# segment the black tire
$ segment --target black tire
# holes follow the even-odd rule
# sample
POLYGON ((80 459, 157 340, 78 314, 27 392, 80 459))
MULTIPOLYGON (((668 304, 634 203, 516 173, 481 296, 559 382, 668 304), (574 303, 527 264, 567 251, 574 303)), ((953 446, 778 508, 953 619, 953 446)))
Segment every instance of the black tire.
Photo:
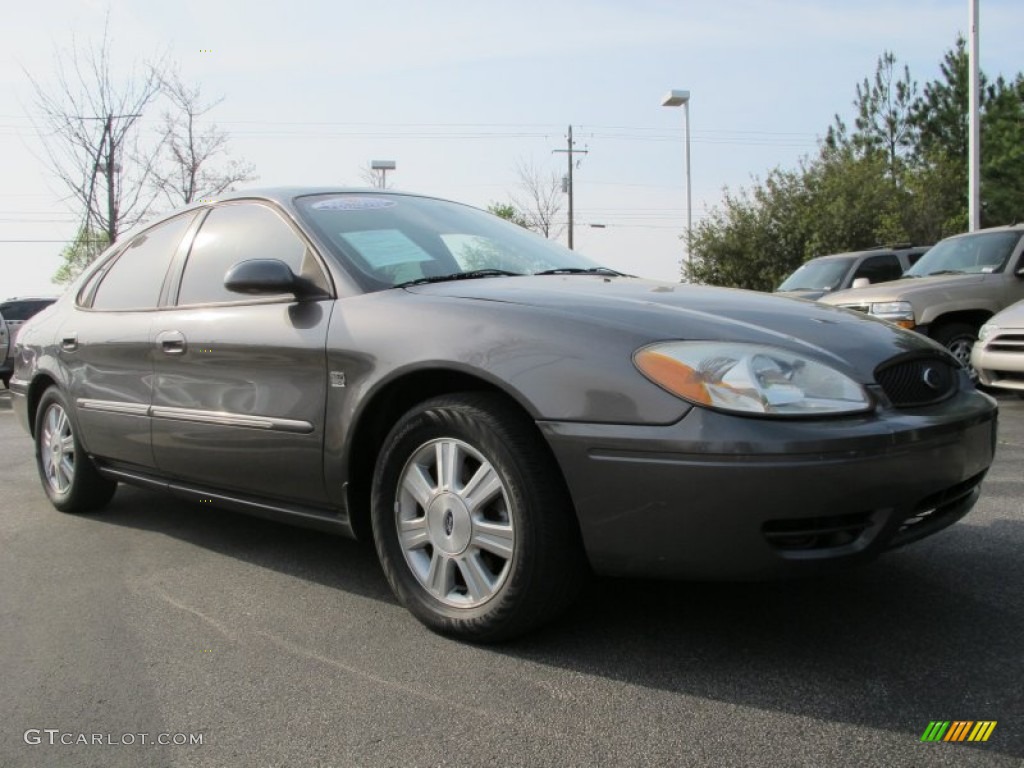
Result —
POLYGON ((372 520, 375 543, 384 572, 396 596, 423 624, 440 633, 476 642, 496 642, 520 635, 554 618, 573 601, 584 582, 588 568, 570 498, 549 449, 530 420, 520 410, 500 396, 486 393, 467 393, 431 399, 407 412, 389 433, 379 454, 372 492, 372 520), (427 479, 418 498, 403 490, 402 477, 427 479), (496 555, 485 540, 496 540, 486 530, 501 530, 497 538, 511 548, 508 555, 496 555), (453 468, 450 486, 440 479, 443 454, 453 468), (405 523, 405 545, 399 537, 400 517, 405 523), (431 470, 426 467, 436 454, 438 460, 431 470))
POLYGON ((970 355, 977 338, 978 328, 965 323, 952 322, 940 325, 931 334, 932 338, 948 350, 968 368, 974 379, 976 375, 970 363, 970 355))
POLYGON ((3 374, 1 378, 5 388, 10 389, 10 383, 11 375, 7 374, 3 374))
POLYGON ((117 483, 101 476, 82 447, 78 435, 78 429, 64 395, 57 387, 52 386, 43 393, 37 409, 35 424, 35 454, 37 467, 44 490, 54 507, 63 512, 72 513, 84 513, 100 509, 108 503, 116 491, 117 483))

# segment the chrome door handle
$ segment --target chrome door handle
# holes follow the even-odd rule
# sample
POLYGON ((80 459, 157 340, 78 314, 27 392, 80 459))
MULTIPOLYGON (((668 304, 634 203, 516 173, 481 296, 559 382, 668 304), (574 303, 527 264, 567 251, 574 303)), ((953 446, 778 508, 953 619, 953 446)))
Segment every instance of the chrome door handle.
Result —
POLYGON ((158 334, 156 338, 156 342, 161 351, 166 354, 175 355, 183 354, 187 348, 185 337, 181 332, 175 331, 163 331, 158 334))
POLYGON ((78 340, 77 333, 72 333, 66 334, 61 338, 61 346, 62 350, 71 352, 77 350, 78 346, 78 340))

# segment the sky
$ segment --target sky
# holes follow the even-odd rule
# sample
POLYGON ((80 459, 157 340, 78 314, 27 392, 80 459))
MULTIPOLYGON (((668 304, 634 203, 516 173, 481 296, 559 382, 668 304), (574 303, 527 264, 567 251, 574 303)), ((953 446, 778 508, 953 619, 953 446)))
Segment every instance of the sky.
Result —
MULTIPOLYGON (((388 180, 399 190, 439 196, 481 207, 522 196, 515 165, 524 161, 545 173, 566 171, 566 127, 572 124, 577 149, 586 149, 574 171, 576 249, 613 268, 655 279, 678 280, 684 246, 687 200, 683 109, 660 106, 668 89, 690 90, 692 213, 695 223, 721 203, 723 190, 747 187, 775 167, 792 168, 815 149, 837 112, 850 122, 856 83, 873 74, 879 54, 891 50, 921 85, 939 76, 941 57, 968 28, 969 0, 587 0, 522 0, 513 3, 482 0, 297 1, 291 4, 219 1, 131 2, 49 0, 6 7, 0 40, 0 296, 59 294, 51 279, 78 219, 65 191, 45 163, 27 71, 45 87, 53 82, 56 58, 76 39, 85 44, 100 37, 108 11, 115 73, 164 55, 207 98, 225 98, 207 117, 231 135, 230 153, 253 164, 259 178, 250 185, 365 185, 361 172, 374 158, 396 161, 388 180)), ((986 74, 1012 76, 1023 69, 1024 4, 1019 0, 980 0, 980 62, 986 74)), ((161 109, 158 105, 140 123, 145 137, 157 135, 161 109)))

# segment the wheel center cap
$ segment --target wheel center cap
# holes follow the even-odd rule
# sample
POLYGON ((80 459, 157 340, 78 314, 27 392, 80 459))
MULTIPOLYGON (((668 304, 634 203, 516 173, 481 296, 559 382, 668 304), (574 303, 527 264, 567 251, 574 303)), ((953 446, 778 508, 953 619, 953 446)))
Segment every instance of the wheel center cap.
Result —
POLYGON ((472 534, 473 527, 468 509, 465 504, 457 495, 445 492, 438 495, 430 504, 427 510, 427 528, 432 545, 448 555, 460 555, 468 547, 472 534))

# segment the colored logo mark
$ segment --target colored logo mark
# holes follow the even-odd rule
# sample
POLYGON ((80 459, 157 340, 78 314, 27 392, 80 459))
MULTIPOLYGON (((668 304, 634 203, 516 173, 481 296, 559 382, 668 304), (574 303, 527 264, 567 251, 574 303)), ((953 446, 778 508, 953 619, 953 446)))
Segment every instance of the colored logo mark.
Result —
POLYGON ((931 721, 922 735, 920 741, 925 742, 950 741, 955 742, 981 742, 988 741, 998 721, 931 721))

